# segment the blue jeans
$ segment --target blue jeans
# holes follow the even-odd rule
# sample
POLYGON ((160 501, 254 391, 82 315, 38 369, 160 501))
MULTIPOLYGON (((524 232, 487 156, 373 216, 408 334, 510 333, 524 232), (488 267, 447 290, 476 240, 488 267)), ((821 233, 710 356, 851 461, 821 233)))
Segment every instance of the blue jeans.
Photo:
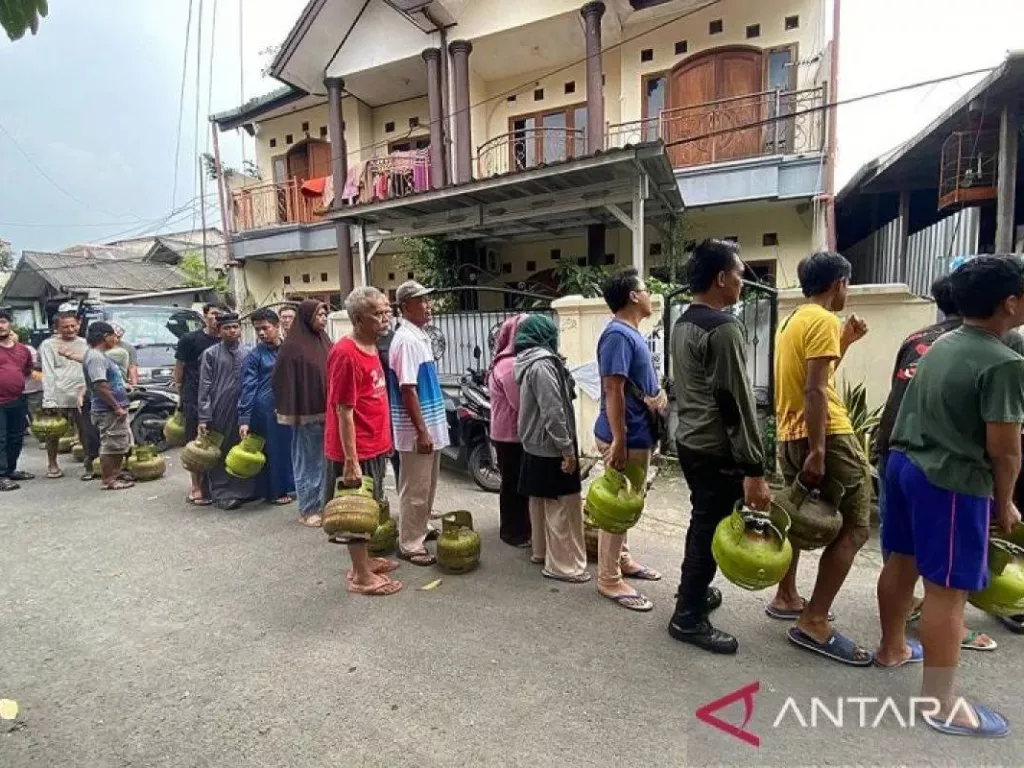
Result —
POLYGON ((22 396, 0 406, 0 478, 8 477, 17 470, 17 464, 22 450, 28 415, 26 398, 22 396))
POLYGON ((888 560, 889 553, 885 547, 883 541, 882 532, 884 525, 886 501, 885 486, 885 470, 888 457, 888 451, 878 459, 877 469, 878 477, 879 540, 881 553, 882 554, 883 564, 888 560))
POLYGON ((321 513, 324 493, 323 488, 325 473, 324 436, 324 422, 314 422, 294 427, 292 443, 292 461, 297 499, 300 515, 307 516, 321 513))

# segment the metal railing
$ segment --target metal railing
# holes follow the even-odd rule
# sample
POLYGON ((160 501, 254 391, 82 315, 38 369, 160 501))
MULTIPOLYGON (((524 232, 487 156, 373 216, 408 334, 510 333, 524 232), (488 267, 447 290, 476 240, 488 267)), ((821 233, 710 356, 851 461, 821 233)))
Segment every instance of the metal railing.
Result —
POLYGON ((322 206, 322 196, 309 196, 301 191, 302 182, 296 178, 279 183, 269 182, 238 189, 231 192, 231 210, 232 228, 234 232, 242 232, 287 224, 298 224, 311 223, 319 220, 320 216, 317 212, 322 206))
POLYGON ((357 202, 361 203, 394 199, 425 191, 430 188, 430 168, 429 151, 424 149, 410 151, 394 152, 386 156, 372 158, 366 162, 363 173, 357 202))
POLYGON ((822 87, 795 91, 771 91, 723 99, 685 107, 664 110, 656 117, 608 126, 606 137, 606 148, 617 148, 644 141, 665 140, 673 167, 677 168, 761 156, 820 152, 825 147, 826 123, 823 109, 825 92, 822 87))
POLYGON ((517 130, 494 137, 477 148, 478 173, 480 178, 526 170, 540 165, 558 162, 587 154, 586 130, 580 129, 542 127, 517 130))

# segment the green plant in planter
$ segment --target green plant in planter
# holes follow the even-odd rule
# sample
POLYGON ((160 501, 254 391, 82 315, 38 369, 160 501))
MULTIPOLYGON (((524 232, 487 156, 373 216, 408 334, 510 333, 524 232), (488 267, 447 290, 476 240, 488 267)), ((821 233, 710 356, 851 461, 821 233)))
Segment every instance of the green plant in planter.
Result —
POLYGON ((865 384, 861 383, 853 385, 844 380, 842 396, 856 438, 862 447, 871 464, 875 464, 875 458, 872 454, 872 443, 874 434, 880 422, 881 406, 871 409, 867 405, 865 384))

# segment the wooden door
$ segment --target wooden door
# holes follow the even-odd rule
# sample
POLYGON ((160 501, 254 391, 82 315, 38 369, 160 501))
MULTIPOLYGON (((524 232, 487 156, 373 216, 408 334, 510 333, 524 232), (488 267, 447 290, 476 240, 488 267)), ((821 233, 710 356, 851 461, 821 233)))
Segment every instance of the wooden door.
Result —
POLYGON ((331 155, 329 143, 315 140, 310 140, 307 145, 308 149, 309 167, 310 178, 318 178, 325 177, 331 174, 331 155))
POLYGON ((288 174, 290 179, 297 180, 299 185, 310 177, 309 173, 310 169, 309 157, 307 153, 307 146, 298 146, 291 151, 288 155, 288 174))
POLYGON ((667 109, 663 116, 662 134, 668 143, 713 134, 708 138, 669 147, 670 159, 675 168, 753 156, 760 154, 760 141, 763 129, 759 126, 733 131, 735 127, 755 123, 762 118, 762 87, 764 72, 762 51, 755 49, 738 48, 710 51, 682 62, 671 72, 667 109))
MULTIPOLYGON (((671 73, 668 98, 669 109, 662 116, 661 134, 668 144, 711 132, 713 109, 703 106, 716 99, 715 59, 711 56, 702 56, 683 63, 671 73)), ((710 162, 712 142, 706 139, 676 145, 669 148, 670 157, 673 167, 684 167, 710 162)))

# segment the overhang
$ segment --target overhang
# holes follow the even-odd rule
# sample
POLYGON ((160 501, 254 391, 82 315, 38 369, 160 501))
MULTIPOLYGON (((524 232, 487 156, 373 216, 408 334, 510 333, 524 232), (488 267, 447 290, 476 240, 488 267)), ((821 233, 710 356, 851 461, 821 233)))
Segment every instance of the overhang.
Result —
POLYGON ((450 239, 484 239, 501 240, 567 236, 591 224, 626 222, 623 206, 633 207, 638 194, 644 195, 644 219, 682 212, 683 201, 662 141, 627 147, 405 197, 339 209, 327 216, 362 228, 368 242, 415 236, 442 235, 450 239))

